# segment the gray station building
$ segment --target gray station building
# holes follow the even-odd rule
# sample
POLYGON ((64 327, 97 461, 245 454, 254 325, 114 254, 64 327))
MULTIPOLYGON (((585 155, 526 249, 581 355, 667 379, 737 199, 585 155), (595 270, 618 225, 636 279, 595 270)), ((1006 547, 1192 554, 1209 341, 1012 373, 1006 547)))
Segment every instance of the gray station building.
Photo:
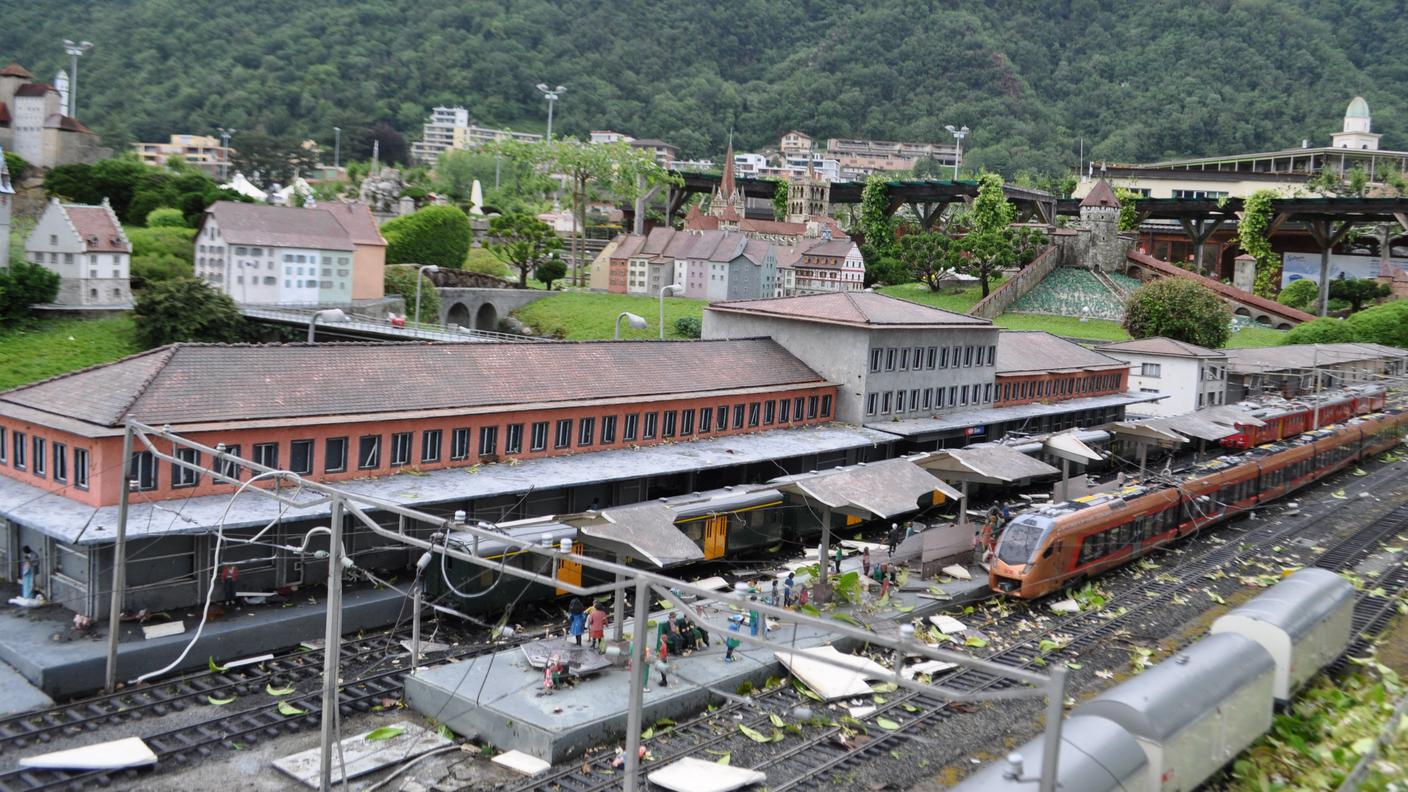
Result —
POLYGON ((870 292, 839 292, 781 298, 714 303, 704 311, 703 334, 704 339, 732 339, 770 337, 830 381, 838 383, 836 420, 859 425, 880 419, 897 420, 989 406, 993 404, 998 329, 988 321, 870 292))

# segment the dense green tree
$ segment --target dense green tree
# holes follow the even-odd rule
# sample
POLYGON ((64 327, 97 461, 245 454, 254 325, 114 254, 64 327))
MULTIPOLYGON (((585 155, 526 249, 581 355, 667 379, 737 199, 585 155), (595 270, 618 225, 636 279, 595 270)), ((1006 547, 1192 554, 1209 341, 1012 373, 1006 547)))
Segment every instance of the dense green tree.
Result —
POLYGON ((1002 177, 993 173, 985 173, 979 176, 979 189, 970 211, 972 228, 962 241, 967 255, 963 257, 961 270, 979 278, 982 297, 989 295, 989 280, 1003 267, 1016 265, 1019 260, 1019 244, 1016 232, 1011 226, 1016 209, 1004 194, 1002 177))
POLYGON ((130 272, 135 286, 139 285, 144 288, 159 282, 194 277, 193 268, 189 260, 170 254, 155 254, 157 255, 135 256, 131 257, 130 272))
POLYGON ((317 162, 317 156, 293 137, 277 137, 255 130, 241 133, 230 144, 236 150, 231 158, 233 171, 242 172, 249 181, 266 190, 276 184, 287 186, 297 175, 311 173, 317 162))
POLYGON ((1352 312, 1358 312, 1362 310, 1365 303, 1387 297, 1392 293, 1389 286, 1374 279, 1337 279, 1330 282, 1329 295, 1331 299, 1342 300, 1348 303, 1352 312))
POLYGON ((915 163, 911 170, 912 177, 919 179, 938 179, 949 178, 952 174, 952 167, 944 164, 932 157, 920 157, 915 163))
POLYGON ((0 324, 8 325, 29 316, 32 305, 52 302, 57 295, 60 283, 59 275, 39 265, 20 260, 11 263, 8 269, 0 270, 0 324))
POLYGON ((193 227, 198 224, 206 207, 217 200, 250 200, 231 191, 221 189, 205 174, 194 169, 174 170, 146 166, 132 157, 124 157, 87 164, 70 164, 51 169, 45 176, 44 185, 47 194, 77 203, 96 204, 107 198, 121 223, 133 225, 142 224, 150 213, 160 208, 174 207, 184 215, 186 225, 193 227))
POLYGON ((18 182, 26 178, 32 166, 27 161, 12 151, 6 150, 4 153, 4 160, 7 168, 13 181, 18 182))
MULTIPOLYGON (((384 294, 402 296, 405 304, 405 311, 408 316, 415 308, 415 301, 417 290, 417 269, 411 266, 387 266, 384 275, 384 294)), ((437 290, 428 277, 421 275, 420 280, 420 311, 417 320, 424 323, 438 323, 441 301, 437 290)))
POLYGON ((1353 314, 1345 320, 1354 341, 1373 343, 1408 348, 1408 300, 1400 300, 1375 306, 1353 314))
POLYGON ((1276 297, 1278 302, 1289 307, 1304 311, 1311 311, 1318 298, 1318 284, 1308 279, 1299 279, 1285 286, 1276 297))
POLYGON ((184 215, 181 210, 167 207, 162 207, 147 213, 145 223, 148 228, 168 227, 187 228, 184 215))
POLYGON ((537 280, 545 284, 546 290, 551 290, 554 282, 563 278, 567 273, 566 263, 559 257, 555 255, 546 259, 537 265, 534 273, 537 280))
POLYGON ((873 258, 894 257, 896 244, 894 219, 888 210, 889 201, 887 184, 888 180, 884 175, 874 174, 868 178, 862 192, 859 221, 857 230, 863 239, 865 256, 868 263, 873 258))
POLYGON ((1289 344, 1339 343, 1353 340, 1353 332, 1344 320, 1332 317, 1323 317, 1298 325, 1284 335, 1280 343, 1289 344))
POLYGON ((939 291, 945 274, 962 268, 964 251, 960 242, 940 233, 905 234, 898 242, 898 259, 904 265, 904 281, 917 280, 924 283, 934 292, 939 291))
POLYGON ((463 266, 471 244, 471 231, 467 215, 455 206, 427 206, 408 215, 390 220, 380 228, 387 241, 386 263, 391 264, 404 263, 436 265, 440 267, 457 269, 463 266))
POLYGON ((177 342, 200 342, 233 343, 244 340, 245 322, 233 300, 227 295, 217 291, 203 281, 192 278, 179 278, 147 285, 135 298, 133 313, 138 339, 149 348, 177 342))
POLYGON ((684 316, 676 319, 674 325, 676 335, 682 338, 691 339, 697 339, 701 337, 702 333, 702 324, 699 317, 691 316, 684 316))
POLYGON ((1213 349, 1222 347, 1230 337, 1231 310, 1210 288, 1194 281, 1183 278, 1166 278, 1143 284, 1131 294, 1126 304, 1124 327, 1135 339, 1156 336, 1162 336, 1213 349))
MULTIPOLYGON (((1256 260, 1253 292, 1260 297, 1271 297, 1274 293, 1280 270, 1280 256, 1272 248, 1269 237, 1273 211, 1272 202, 1279 197, 1274 190, 1257 190, 1245 200, 1243 215, 1238 225, 1237 238, 1239 246, 1256 260)), ((1300 300, 1298 291, 1293 294, 1291 299, 1300 300)), ((1295 305, 1303 310, 1309 309, 1295 305)))
POLYGON ((493 217, 490 221, 486 246, 494 256, 507 265, 518 270, 520 286, 527 289, 529 275, 545 261, 562 249, 562 240, 548 224, 530 215, 522 214, 510 214, 493 217))
POLYGON ((1120 231, 1132 231, 1138 227, 1138 211, 1136 203, 1141 196, 1133 191, 1123 188, 1115 188, 1116 197, 1120 204, 1120 210, 1118 227, 1120 231))
POLYGON ((774 179, 775 190, 771 200, 772 208, 775 220, 786 220, 788 210, 789 190, 788 182, 782 179, 774 179))

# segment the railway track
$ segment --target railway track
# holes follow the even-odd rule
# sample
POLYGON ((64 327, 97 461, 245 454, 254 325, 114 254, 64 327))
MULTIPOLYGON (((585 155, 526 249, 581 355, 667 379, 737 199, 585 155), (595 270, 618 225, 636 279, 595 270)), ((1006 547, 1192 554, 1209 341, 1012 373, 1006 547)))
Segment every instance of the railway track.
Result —
MULTIPOLYGON (((257 706, 219 716, 202 722, 142 736, 158 758, 158 767, 187 763, 210 755, 216 750, 233 748, 309 728, 321 723, 321 689, 311 690, 276 699, 257 689, 262 702, 257 706), (304 712, 290 716, 279 712, 281 702, 304 712)), ((15 769, 0 774, 0 792, 32 792, 36 790, 77 790, 95 786, 106 787, 116 782, 131 783, 143 776, 150 770, 98 771, 75 771, 15 769)), ((390 668, 352 680, 339 689, 339 706, 342 713, 364 712, 402 698, 402 668, 390 668)), ((433 665, 495 652, 531 639, 521 636, 509 641, 471 646, 447 652, 439 658, 423 661, 421 665, 433 665)), ((306 664, 317 669, 317 675, 321 674, 320 662, 306 664)), ((239 683, 253 688, 258 683, 252 680, 239 683)), ((105 718, 123 717, 119 713, 105 718)))
MULTIPOLYGON (((1042 642, 1061 638, 1060 658, 1076 656, 1121 632, 1132 619, 1179 593, 1202 585, 1207 576, 1257 552, 1297 537, 1309 541, 1334 533, 1324 518, 1355 501, 1333 501, 1315 514, 1316 521, 1294 520, 1278 525, 1269 520, 1224 543, 1212 546, 1159 573, 1152 581, 1130 579, 1127 586, 1110 599, 1124 603, 1123 607, 1077 614, 1055 621, 1049 628, 985 658, 1017 668, 1035 668, 1052 658, 1042 642)), ((768 773, 770 791, 814 788, 833 772, 862 766, 877 752, 888 749, 917 729, 957 714, 951 703, 915 692, 893 694, 864 719, 822 729, 753 766, 768 773), (849 747, 844 737, 860 722, 873 738, 863 745, 849 747), (898 727, 892 730, 879 726, 881 719, 898 727)), ((790 710, 807 702, 786 684, 754 698, 750 706, 735 702, 677 725, 651 741, 652 759, 643 768, 644 772, 684 756, 734 744, 743 748, 737 723, 770 734, 772 714, 791 721, 790 710)), ((1403 506, 1335 543, 1318 556, 1317 565, 1337 570, 1355 565, 1389 538, 1408 528, 1408 506, 1403 506)), ((587 757, 583 765, 564 768, 515 788, 516 792, 597 792, 621 787, 620 775, 601 773, 608 768, 609 752, 587 757)), ((971 692, 1011 686, 1006 678, 967 668, 934 680, 952 689, 971 692)), ((1364 624, 1377 617, 1384 623, 1395 611, 1391 592, 1371 614, 1365 605, 1364 624)), ((1363 489, 1397 477, 1399 472, 1385 467, 1359 483, 1363 489)), ((999 625, 1018 622, 1025 616, 1019 613, 999 620, 999 625)), ((1408 569, 1398 573, 1408 584, 1408 569)), ((1356 630, 1362 629, 1356 607, 1356 630)))

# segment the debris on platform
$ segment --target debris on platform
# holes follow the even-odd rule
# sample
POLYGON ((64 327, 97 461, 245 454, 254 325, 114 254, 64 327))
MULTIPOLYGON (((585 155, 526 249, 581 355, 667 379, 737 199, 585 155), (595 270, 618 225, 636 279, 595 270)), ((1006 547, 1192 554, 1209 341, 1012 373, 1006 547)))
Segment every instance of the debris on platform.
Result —
POLYGON ((18 763, 20 768, 41 769, 88 770, 113 770, 157 764, 158 758, 141 738, 130 737, 78 748, 48 753, 32 757, 21 758, 18 763))
POLYGON ((544 670, 555 657, 565 665, 569 674, 579 677, 597 673, 611 666, 610 658, 597 652, 588 645, 578 645, 573 641, 566 638, 553 638, 522 644, 520 648, 531 667, 544 670))
MULTIPOLYGON (((447 651, 451 648, 449 644, 422 640, 420 647, 420 654, 422 658, 429 654, 447 651)), ((409 654, 412 650, 413 642, 407 639, 398 642, 409 654)))
POLYGON ((28 598, 20 596, 13 597, 8 600, 9 604, 23 608, 37 608, 48 604, 42 594, 36 594, 36 596, 28 598))
POLYGON ((676 792, 728 792, 766 781, 766 773, 730 765, 722 765, 690 757, 685 757, 663 768, 650 772, 647 777, 651 784, 676 792))
POLYGON ((825 701, 836 699, 871 695, 872 689, 864 680, 870 678, 884 678, 890 676, 890 671, 866 657, 846 654, 829 645, 797 652, 774 652, 776 658, 797 678, 825 701))
POLYGON ((527 776, 535 776, 546 771, 551 767, 550 763, 517 750, 511 750, 493 757, 492 762, 508 768, 527 776))
MULTIPOLYGON (((437 733, 407 721, 358 734, 341 740, 341 749, 347 779, 355 778, 390 766, 397 765, 430 751, 452 745, 452 741, 437 733), (400 730, 385 739, 369 739, 374 733, 387 734, 387 730, 400 730)), ((310 788, 317 789, 320 785, 321 747, 314 748, 274 760, 274 767, 310 788)), ((343 781, 343 762, 334 761, 332 769, 332 782, 337 785, 343 781)), ((338 753, 334 745, 334 757, 338 753)))
POLYGON ((144 625, 142 629, 146 640, 170 636, 179 635, 186 631, 184 623, 181 619, 163 624, 151 625, 144 625))
POLYGON ((958 580, 968 581, 972 579, 972 575, 966 567, 958 564, 955 564, 943 567, 941 571, 943 574, 958 580))
POLYGON ((1054 613, 1061 614, 1074 614, 1080 612, 1080 605, 1072 598, 1068 598, 1051 604, 1050 608, 1054 613))
POLYGON ((951 635, 961 633, 968 629, 965 624, 953 617, 943 614, 936 614, 929 617, 930 622, 941 631, 944 635, 951 635))
POLYGON ((852 706, 847 708, 848 714, 855 719, 863 719, 875 713, 877 707, 873 705, 865 706, 852 706))
POLYGON ((913 680, 919 675, 934 675, 957 667, 956 663, 934 660, 929 660, 904 667, 901 674, 907 679, 913 680))

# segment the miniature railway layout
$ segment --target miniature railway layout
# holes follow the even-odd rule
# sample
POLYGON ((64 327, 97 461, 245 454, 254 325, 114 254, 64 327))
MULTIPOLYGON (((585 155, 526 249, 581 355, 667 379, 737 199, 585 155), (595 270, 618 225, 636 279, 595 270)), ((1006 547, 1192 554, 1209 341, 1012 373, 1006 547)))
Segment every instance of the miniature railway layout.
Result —
MULTIPOLYGON (((1339 533, 1325 518, 1354 502, 1353 498, 1333 502, 1309 525, 1301 520, 1263 522, 1220 543, 1209 543, 1150 580, 1123 579, 1110 598, 1123 603, 1121 610, 1094 610, 1066 617, 985 658, 1017 668, 1034 668, 1049 658, 1041 643, 1062 637, 1061 652, 1052 662, 1073 659, 1121 631, 1135 618, 1175 596, 1206 585, 1206 576, 1281 543, 1297 540, 1306 546, 1339 533)), ((851 725, 863 724, 870 738, 860 745, 848 745, 839 726, 808 731, 802 739, 751 767, 768 773, 768 790, 811 789, 823 786, 834 772, 860 768, 878 753, 963 711, 962 706, 917 692, 898 691, 862 719, 851 719, 851 725), (898 728, 881 728, 880 719, 898 728)), ((784 683, 747 701, 731 701, 710 712, 667 728, 652 741, 652 759, 642 766, 643 773, 687 755, 740 753, 750 747, 735 723, 766 733, 772 731, 772 718, 795 719, 794 710, 800 706, 826 710, 784 683)), ((1314 565, 1333 571, 1348 570, 1408 527, 1408 505, 1403 505, 1340 539, 1317 556, 1314 565)), ((518 792, 598 792, 621 787, 622 777, 609 769, 610 751, 595 754, 513 788, 518 792)), ((1399 566, 1376 582, 1384 595, 1360 592, 1355 611, 1356 642, 1345 656, 1354 655, 1395 612, 1396 595, 1408 585, 1408 569, 1399 566)), ((954 691, 975 692, 1009 686, 1011 681, 978 670, 963 670, 933 680, 954 691)), ((1360 482, 1363 490, 1402 476, 1396 468, 1382 468, 1360 482)), ((1031 614, 1020 610, 983 629, 990 631, 1014 625, 1031 614)), ((1231 533, 1225 526, 1216 533, 1231 533)))

